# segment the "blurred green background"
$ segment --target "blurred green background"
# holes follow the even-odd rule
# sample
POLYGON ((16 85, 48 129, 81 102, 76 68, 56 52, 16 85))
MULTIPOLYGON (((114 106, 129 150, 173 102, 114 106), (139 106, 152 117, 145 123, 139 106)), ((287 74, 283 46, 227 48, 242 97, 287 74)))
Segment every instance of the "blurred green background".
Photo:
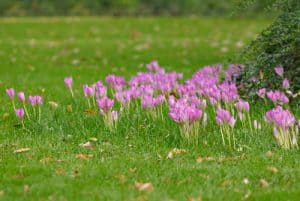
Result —
MULTIPOLYGON (((0 16, 41 16, 90 15, 112 15, 116 16, 125 15, 137 15, 141 16, 154 15, 170 15, 174 16, 189 15, 220 16, 230 16, 236 8, 238 4, 242 2, 238 0, 228 0, 224 1, 218 0, 0 0, 0 16)), ((246 15, 247 16, 255 16, 264 13, 264 15, 272 15, 272 12, 265 13, 263 12, 267 5, 269 4, 270 0, 262 0, 251 3, 245 11, 236 14, 240 16, 246 15)))

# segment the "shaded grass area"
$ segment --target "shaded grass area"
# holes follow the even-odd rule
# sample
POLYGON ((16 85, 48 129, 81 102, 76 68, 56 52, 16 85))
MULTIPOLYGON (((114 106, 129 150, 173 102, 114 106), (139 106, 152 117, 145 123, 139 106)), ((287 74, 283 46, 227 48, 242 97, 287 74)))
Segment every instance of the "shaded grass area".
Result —
MULTIPOLYGON (((233 20, 189 18, 143 18, 139 19, 127 18, 29 18, 21 19, 7 18, 0 20, 0 77, 2 94, 0 100, 1 105, 0 142, 0 200, 186 200, 200 197, 204 200, 297 200, 300 194, 300 186, 299 151, 284 151, 279 149, 274 142, 269 128, 265 124, 262 131, 253 136, 239 125, 238 136, 242 149, 238 151, 231 151, 222 146, 219 130, 212 121, 214 113, 209 114, 211 120, 206 128, 201 129, 199 146, 187 145, 180 137, 177 125, 166 117, 168 110, 164 110, 164 120, 149 118, 146 112, 133 107, 129 115, 121 115, 117 130, 111 131, 105 128, 101 119, 96 115, 87 115, 84 111, 87 107, 81 88, 84 83, 93 83, 111 73, 123 75, 128 79, 137 72, 143 70, 146 63, 155 58, 168 70, 184 72, 185 79, 202 66, 217 63, 228 63, 228 59, 241 50, 239 47, 254 38, 269 22, 262 20, 233 20), (42 94, 45 99, 41 123, 25 122, 27 131, 20 129, 8 99, 4 93, 4 89, 12 86, 29 94, 42 94), (75 81, 75 89, 76 100, 72 100, 63 83, 63 78, 71 74, 75 81), (149 182, 154 186, 152 191, 139 191, 135 186, 136 182, 149 182), (188 152, 167 160, 168 152, 176 147, 184 149, 188 152), (91 150, 78 146, 93 137, 98 138, 91 150), (60 105, 55 112, 48 106, 47 101, 56 101, 60 105), (14 150, 27 147, 32 150, 24 153, 14 154, 14 150), (263 188, 260 184, 260 179, 265 179, 270 186, 263 188), (214 160, 198 162, 199 156, 204 158, 210 156, 214 160), (66 105, 72 105, 73 112, 66 112, 66 105), (270 167, 275 167, 279 172, 270 171, 270 167), (269 150, 272 154, 266 154, 269 150)), ((261 120, 266 108, 260 103, 255 103, 252 108, 254 117, 261 120)))

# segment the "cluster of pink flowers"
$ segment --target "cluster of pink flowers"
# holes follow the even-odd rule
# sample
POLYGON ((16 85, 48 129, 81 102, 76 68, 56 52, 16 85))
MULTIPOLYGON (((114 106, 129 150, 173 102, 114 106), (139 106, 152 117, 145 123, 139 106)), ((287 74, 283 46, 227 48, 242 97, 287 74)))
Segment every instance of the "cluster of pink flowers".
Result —
POLYGON ((39 122, 40 122, 41 118, 41 107, 40 107, 43 103, 43 97, 38 95, 34 96, 29 95, 28 98, 28 103, 32 106, 32 110, 31 115, 29 112, 26 107, 26 97, 24 92, 19 92, 17 93, 17 97, 22 106, 18 108, 16 107, 15 98, 15 92, 14 88, 10 88, 6 90, 6 92, 7 96, 11 99, 14 111, 15 111, 16 116, 20 119, 21 119, 22 124, 24 127, 23 120, 25 116, 25 114, 28 119, 32 119, 31 118, 30 116, 35 117, 37 117, 39 122), (36 114, 36 112, 35 107, 38 106, 38 114, 36 114))
MULTIPOLYGON (((221 65, 206 66, 195 73, 187 81, 182 81, 183 74, 175 72, 168 72, 155 61, 153 61, 147 65, 148 72, 139 72, 127 82, 124 77, 113 75, 108 75, 105 80, 106 84, 98 81, 90 85, 85 83, 83 86, 83 95, 87 101, 89 110, 98 111, 103 120, 104 124, 110 129, 116 129, 119 118, 123 116, 123 113, 128 114, 133 111, 137 113, 143 111, 150 116, 154 120, 159 119, 164 120, 164 108, 167 107, 169 116, 171 120, 178 124, 182 137, 188 140, 198 142, 200 130, 205 131, 205 126, 210 123, 217 125, 224 145, 235 148, 237 144, 236 129, 237 124, 249 130, 252 135, 254 133, 253 126, 255 130, 261 129, 262 125, 258 120, 252 120, 250 109, 250 104, 239 96, 236 80, 240 72, 243 68, 243 65, 231 64, 224 72, 221 65)), ((282 139, 280 133, 293 136, 291 141, 295 144, 297 132, 291 131, 291 129, 295 130, 295 118, 288 110, 284 110, 283 106, 290 101, 285 91, 277 90, 273 91, 263 88, 257 91, 257 95, 265 100, 270 99, 277 107, 267 112, 264 119, 273 124, 275 136, 282 139)), ((7 95, 10 97, 17 116, 21 119, 26 115, 30 116, 26 109, 26 98, 23 92, 18 93, 18 98, 24 107, 17 109, 14 102, 15 90, 11 88, 6 90, 7 95)), ((40 96, 28 96, 28 102, 32 107, 32 111, 43 103, 43 98, 40 96)), ((284 69, 280 66, 275 68, 275 72, 283 79, 282 89, 289 89, 289 81, 283 77, 284 69)), ((73 97, 76 95, 73 91, 73 77, 65 77, 64 82, 73 97)), ((286 141, 278 143, 286 147, 286 141)))
POLYGON ((267 112, 266 111, 265 117, 266 121, 270 122, 273 126, 273 133, 275 138, 281 146, 282 146, 287 149, 289 149, 293 147, 298 147, 297 140, 297 131, 295 123, 295 117, 288 110, 284 110, 281 106, 277 106, 277 107, 267 112))

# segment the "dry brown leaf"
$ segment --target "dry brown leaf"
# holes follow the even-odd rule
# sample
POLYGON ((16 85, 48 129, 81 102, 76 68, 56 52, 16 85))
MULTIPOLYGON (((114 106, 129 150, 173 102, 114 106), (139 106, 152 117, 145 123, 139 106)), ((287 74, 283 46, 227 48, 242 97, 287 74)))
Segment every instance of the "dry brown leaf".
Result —
POLYGON ((72 105, 67 105, 66 108, 66 112, 71 113, 73 112, 72 105))
POLYGON ((89 155, 80 153, 81 154, 76 154, 75 157, 76 159, 87 160, 89 159, 89 155))
POLYGON ((176 148, 172 149, 168 154, 167 157, 168 159, 172 159, 174 156, 186 153, 187 151, 185 149, 181 149, 176 148))
POLYGON ((139 182, 135 182, 135 188, 139 190, 140 191, 146 191, 150 192, 154 190, 154 188, 152 184, 153 183, 145 183, 139 182))
POLYGON ((29 185, 25 184, 23 188, 23 192, 26 193, 28 193, 30 189, 29 185))
POLYGON ((250 183, 248 178, 244 178, 243 181, 244 184, 248 185, 250 183))
POLYGON ((63 175, 65 172, 66 171, 62 168, 58 168, 57 170, 56 168, 55 174, 58 175, 63 175))
POLYGON ((259 184, 260 182, 260 186, 263 188, 265 188, 269 187, 269 183, 264 179, 260 179, 259 184))
POLYGON ((93 147, 93 145, 89 140, 88 142, 80 144, 79 146, 85 148, 89 148, 89 149, 93 147))
POLYGON ((124 184, 126 182, 126 178, 125 175, 121 174, 122 175, 118 175, 116 176, 121 184, 124 184))
POLYGON ((201 196, 194 198, 192 197, 187 199, 187 201, 202 201, 202 197, 201 196))
POLYGON ((21 148, 14 151, 15 154, 20 153, 22 153, 27 152, 31 150, 30 148, 21 148))
POLYGON ((95 116, 97 113, 98 112, 94 109, 85 109, 84 112, 85 114, 91 116, 95 116))
POLYGON ((45 157, 45 158, 40 159, 40 163, 44 164, 44 165, 48 163, 53 161, 53 158, 49 157, 45 157))
POLYGON ((59 104, 53 101, 49 101, 48 103, 51 108, 53 109, 57 109, 58 105, 59 104))
POLYGON ((95 142, 99 140, 95 137, 91 137, 90 139, 89 137, 89 140, 95 142))
POLYGON ((215 158, 209 156, 207 157, 203 157, 199 156, 196 160, 198 164, 199 163, 206 161, 215 161, 215 158))
POLYGON ((278 173, 278 169, 275 167, 268 167, 267 170, 268 170, 275 174, 276 173, 278 173))
POLYGON ((132 168, 129 168, 129 172, 134 173, 138 170, 137 169, 136 167, 132 168))
POLYGON ((266 156, 268 157, 272 157, 274 155, 272 151, 271 152, 270 150, 266 152, 266 156))
POLYGON ((224 180, 221 185, 223 187, 228 187, 232 185, 232 180, 224 180))

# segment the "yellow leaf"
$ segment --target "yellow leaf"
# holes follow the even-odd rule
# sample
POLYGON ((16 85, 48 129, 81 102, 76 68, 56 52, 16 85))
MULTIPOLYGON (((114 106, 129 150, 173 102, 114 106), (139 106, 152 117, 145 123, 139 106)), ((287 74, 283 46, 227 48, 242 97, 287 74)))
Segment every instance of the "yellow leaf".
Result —
POLYGON ((150 183, 135 182, 135 188, 139 190, 140 191, 146 191, 150 192, 154 190, 154 188, 152 184, 150 183))
POLYGON ((168 159, 172 159, 174 156, 186 153, 187 151, 185 149, 181 149, 176 148, 172 149, 168 154, 167 157, 168 159))
POLYGON ((27 152, 31 150, 30 148, 21 148, 14 151, 15 154, 20 153, 22 153, 27 152))
POLYGON ((260 179, 259 184, 260 182, 260 186, 263 188, 265 188, 269 187, 269 183, 264 179, 260 179))
POLYGON ((87 160, 89 159, 89 155, 80 153, 81 154, 76 154, 75 157, 76 159, 87 160))
POLYGON ((88 142, 80 144, 79 146, 85 148, 92 148, 93 146, 93 145, 89 140, 88 142))

